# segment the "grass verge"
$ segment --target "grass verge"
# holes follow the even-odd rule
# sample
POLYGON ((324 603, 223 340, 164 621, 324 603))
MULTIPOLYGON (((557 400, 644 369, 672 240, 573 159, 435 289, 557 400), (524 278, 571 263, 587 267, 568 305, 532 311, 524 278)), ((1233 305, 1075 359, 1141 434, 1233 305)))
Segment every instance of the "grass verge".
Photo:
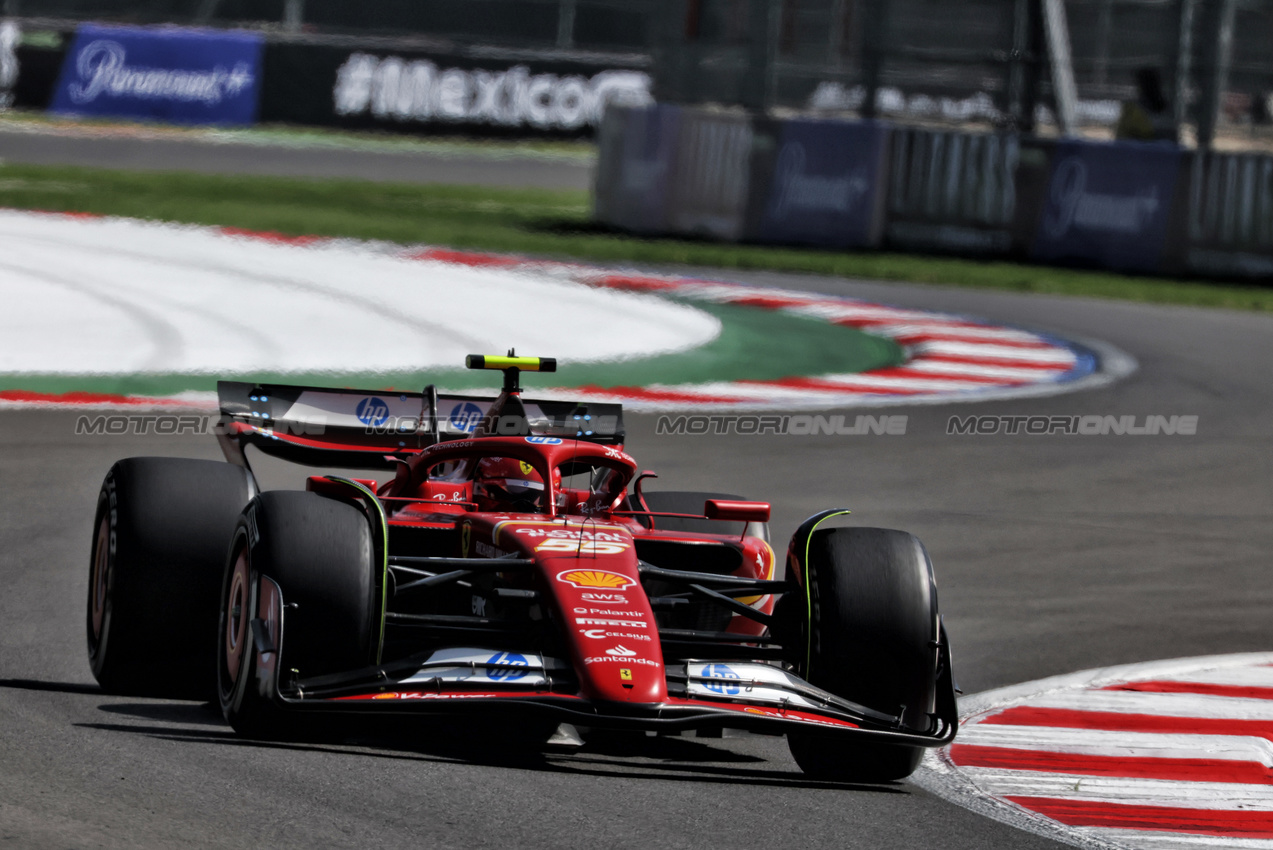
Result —
POLYGON ((1273 310, 1273 287, 1140 277, 1019 264, 875 252, 841 252, 719 243, 681 239, 647 239, 601 231, 591 226, 589 200, 585 192, 438 186, 410 186, 342 180, 218 176, 180 173, 152 173, 13 164, 0 166, 0 206, 124 216, 195 224, 222 225, 300 235, 339 236, 609 262, 695 265, 709 267, 780 271, 1013 291, 1097 297, 1159 303, 1264 311, 1273 310))

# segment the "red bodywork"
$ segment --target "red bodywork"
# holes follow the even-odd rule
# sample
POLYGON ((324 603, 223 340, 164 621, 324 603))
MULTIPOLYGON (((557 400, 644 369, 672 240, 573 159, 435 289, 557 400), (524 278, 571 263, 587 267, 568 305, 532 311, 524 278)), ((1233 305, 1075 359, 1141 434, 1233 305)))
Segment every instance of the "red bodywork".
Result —
MULTIPOLYGON (((666 674, 654 612, 640 579, 635 539, 702 542, 706 535, 671 532, 648 528, 629 512, 617 511, 636 472, 636 462, 622 448, 554 438, 489 437, 436 444, 420 452, 397 478, 380 489, 380 498, 390 506, 389 527, 460 528, 463 557, 516 555, 536 562, 534 583, 549 606, 570 648, 570 657, 584 698, 619 703, 661 704, 668 700, 666 674), (536 514, 484 513, 473 511, 470 482, 430 480, 423 472, 439 464, 469 461, 482 456, 508 457, 530 463, 546 484, 545 512, 536 514), (606 467, 614 473, 608 487, 601 493, 557 487, 551 469, 576 462, 606 467)), ((741 565, 734 575, 771 580, 775 570, 773 549, 759 536, 711 535, 740 552, 741 565)), ((735 614, 726 631, 743 635, 760 635, 765 628, 757 622, 735 614)), ((766 614, 772 613, 775 598, 768 594, 740 600, 766 614)), ((756 517, 769 506, 752 503, 729 503, 726 507, 749 507, 756 517)))

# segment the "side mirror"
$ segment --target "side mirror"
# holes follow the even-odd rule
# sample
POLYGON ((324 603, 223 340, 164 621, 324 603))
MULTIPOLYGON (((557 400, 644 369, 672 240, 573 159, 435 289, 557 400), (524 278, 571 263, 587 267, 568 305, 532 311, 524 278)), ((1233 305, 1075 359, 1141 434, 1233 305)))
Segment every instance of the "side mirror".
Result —
POLYGON ((768 522, 771 511, 771 504, 764 502, 760 502, 720 499, 710 499, 705 501, 704 516, 710 519, 729 520, 748 522, 768 522))

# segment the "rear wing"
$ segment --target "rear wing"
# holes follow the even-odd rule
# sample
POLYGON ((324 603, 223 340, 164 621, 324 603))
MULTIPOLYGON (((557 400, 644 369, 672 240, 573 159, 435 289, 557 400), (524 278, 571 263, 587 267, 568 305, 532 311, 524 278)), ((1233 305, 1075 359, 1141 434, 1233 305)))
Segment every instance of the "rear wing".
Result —
MULTIPOLYGON (((221 422, 218 436, 228 460, 245 466, 243 449, 250 444, 269 454, 304 465, 372 469, 393 466, 393 456, 407 456, 435 443, 470 437, 497 397, 436 392, 431 385, 422 394, 222 381, 217 385, 221 422)), ((526 417, 501 417, 501 421, 487 424, 489 433, 500 435, 526 435, 576 439, 603 444, 621 444, 625 437, 621 404, 522 399, 526 417)))

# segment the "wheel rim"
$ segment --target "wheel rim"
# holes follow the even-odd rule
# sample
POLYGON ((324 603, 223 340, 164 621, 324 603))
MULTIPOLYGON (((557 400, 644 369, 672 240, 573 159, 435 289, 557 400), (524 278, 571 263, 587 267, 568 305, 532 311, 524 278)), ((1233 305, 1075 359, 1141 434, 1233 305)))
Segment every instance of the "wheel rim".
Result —
POLYGON ((246 639, 247 627, 250 617, 248 594, 248 567, 246 550, 241 550, 236 557, 226 603, 224 646, 225 667, 231 683, 237 681, 244 654, 246 639))
POLYGON ((95 545, 90 587, 90 621, 94 641, 100 641, 104 623, 109 577, 110 556, 109 547, 110 531, 109 516, 103 516, 99 526, 95 545))

